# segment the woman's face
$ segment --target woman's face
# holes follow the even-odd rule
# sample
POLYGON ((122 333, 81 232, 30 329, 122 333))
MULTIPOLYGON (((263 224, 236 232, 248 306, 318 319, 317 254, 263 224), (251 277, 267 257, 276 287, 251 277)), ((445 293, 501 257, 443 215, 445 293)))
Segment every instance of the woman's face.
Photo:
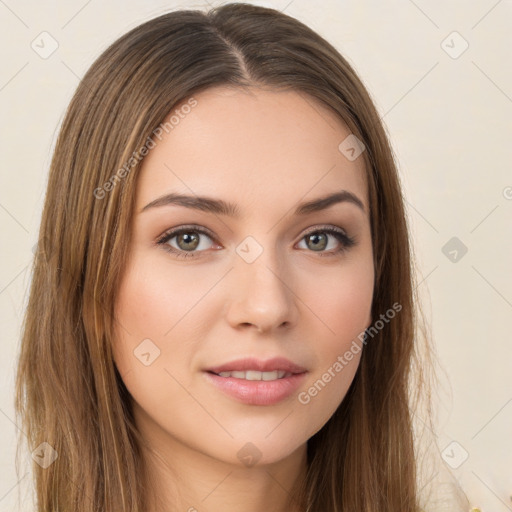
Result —
POLYGON ((116 309, 118 332, 113 348, 116 365, 134 401, 134 413, 141 432, 157 450, 174 454, 190 450, 225 462, 245 465, 273 463, 291 455, 326 423, 345 396, 360 362, 359 335, 370 325, 374 275, 367 188, 363 158, 348 129, 336 116, 312 99, 296 92, 267 92, 256 89, 249 93, 234 89, 216 88, 200 93, 189 104, 172 112, 176 117, 152 139, 156 142, 145 158, 138 181, 129 260, 121 280, 116 309), (337 193, 337 200, 327 199, 337 193))

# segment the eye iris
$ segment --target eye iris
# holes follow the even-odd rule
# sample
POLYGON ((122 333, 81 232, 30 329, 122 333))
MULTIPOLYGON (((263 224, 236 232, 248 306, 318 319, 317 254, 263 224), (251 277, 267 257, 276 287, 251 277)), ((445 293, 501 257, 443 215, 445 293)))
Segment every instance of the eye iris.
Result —
POLYGON ((327 236, 324 234, 320 234, 316 233, 314 234, 308 235, 307 240, 308 238, 308 242, 311 241, 318 241, 323 235, 323 244, 321 241, 320 245, 317 244, 312 247, 321 250, 325 249, 325 248, 327 244, 327 236))
POLYGON ((199 236, 196 234, 186 233, 182 233, 178 235, 177 236, 177 241, 178 247, 179 245, 181 249, 186 250, 196 249, 199 243, 199 236), (185 244, 184 248, 181 244, 183 240, 185 244), (192 244, 192 246, 188 245, 188 247, 187 244, 192 244))

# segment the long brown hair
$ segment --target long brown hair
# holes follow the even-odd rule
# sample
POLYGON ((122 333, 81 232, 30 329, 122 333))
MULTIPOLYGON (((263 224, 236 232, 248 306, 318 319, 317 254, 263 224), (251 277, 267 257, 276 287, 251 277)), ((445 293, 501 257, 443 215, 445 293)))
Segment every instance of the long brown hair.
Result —
MULTIPOLYGON (((118 39, 94 62, 81 81, 65 115, 53 155, 22 338, 16 386, 16 410, 31 450, 38 449, 46 464, 33 463, 38 512, 59 511, 143 512, 148 500, 140 437, 134 424, 129 395, 114 364, 111 349, 115 321, 114 303, 128 247, 137 176, 144 148, 171 110, 205 89, 216 86, 263 87, 278 90, 292 90, 320 102, 332 110, 366 146, 362 156, 366 164, 375 270, 375 290, 372 308, 374 321, 397 302, 402 310, 371 338, 363 350, 359 367, 347 395, 325 426, 308 441, 308 467, 306 481, 290 495, 309 512, 417 512, 420 508, 412 416, 420 396, 429 396, 427 370, 431 361, 430 350, 418 351, 420 317, 416 314, 415 281, 405 208, 395 161, 385 130, 368 92, 349 63, 336 49, 304 24, 276 10, 239 3, 226 5, 207 11, 185 10, 170 12, 142 24, 118 39)), ((421 421, 429 422, 429 413, 421 421)))

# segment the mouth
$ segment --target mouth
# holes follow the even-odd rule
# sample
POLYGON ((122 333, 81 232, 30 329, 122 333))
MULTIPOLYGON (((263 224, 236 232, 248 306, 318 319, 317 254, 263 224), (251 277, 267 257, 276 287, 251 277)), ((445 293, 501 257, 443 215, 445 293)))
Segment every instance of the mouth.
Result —
POLYGON ((238 401, 250 405, 274 405, 284 400, 294 393, 303 382, 307 373, 306 369, 284 358, 276 358, 265 361, 260 361, 253 358, 245 358, 205 370, 204 373, 209 383, 225 395, 238 401))
POLYGON ((245 380, 252 381, 272 381, 289 377, 293 375, 293 372, 288 372, 284 370, 268 371, 264 372, 255 370, 249 370, 247 371, 227 371, 216 373, 219 377, 228 378, 232 378, 245 380))

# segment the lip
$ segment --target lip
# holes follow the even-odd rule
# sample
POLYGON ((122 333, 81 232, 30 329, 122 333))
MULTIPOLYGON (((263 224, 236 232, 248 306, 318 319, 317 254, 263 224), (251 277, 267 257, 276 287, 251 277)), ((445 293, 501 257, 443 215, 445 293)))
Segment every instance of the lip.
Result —
POLYGON ((215 373, 230 371, 241 371, 254 370, 264 372, 282 370, 291 373, 298 374, 306 372, 306 369, 283 357, 278 357, 263 361, 254 358, 246 357, 223 364, 215 367, 208 368, 204 371, 215 373))
POLYGON ((204 374, 208 382, 227 395, 243 403, 250 405, 274 405, 284 400, 297 390, 304 380, 308 370, 287 359, 279 357, 264 361, 251 358, 239 359, 205 370, 204 374), (270 381, 253 381, 231 377, 222 377, 216 374, 221 372, 238 371, 254 370, 264 372, 280 370, 293 374, 286 377, 270 381))
POLYGON ((295 392, 302 383, 306 375, 306 372, 292 374, 291 376, 271 381, 253 381, 229 377, 222 377, 210 372, 204 372, 205 376, 210 383, 229 396, 243 403, 250 405, 273 405, 278 403, 285 399, 295 392))

